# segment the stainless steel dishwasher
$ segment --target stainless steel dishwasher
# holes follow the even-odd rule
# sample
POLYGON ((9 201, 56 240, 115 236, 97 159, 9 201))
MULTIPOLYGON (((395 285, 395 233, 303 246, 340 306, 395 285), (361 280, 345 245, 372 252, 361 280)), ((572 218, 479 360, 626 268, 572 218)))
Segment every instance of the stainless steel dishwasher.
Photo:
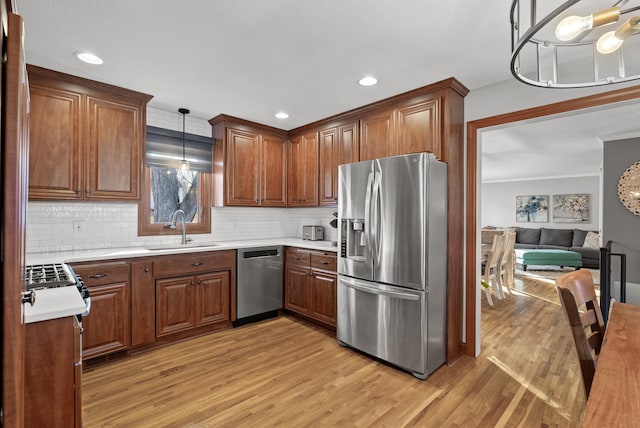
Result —
POLYGON ((277 316, 278 312, 283 306, 283 246, 269 246, 267 247, 237 249, 237 284, 236 301, 237 301, 235 326, 271 317, 277 316))

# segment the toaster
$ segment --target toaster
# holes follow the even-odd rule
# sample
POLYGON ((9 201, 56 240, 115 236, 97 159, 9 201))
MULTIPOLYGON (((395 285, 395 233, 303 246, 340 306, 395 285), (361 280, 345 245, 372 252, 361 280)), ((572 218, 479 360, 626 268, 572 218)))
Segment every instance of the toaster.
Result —
POLYGON ((310 240, 315 241, 324 239, 324 230, 323 226, 303 226, 303 240, 310 240))

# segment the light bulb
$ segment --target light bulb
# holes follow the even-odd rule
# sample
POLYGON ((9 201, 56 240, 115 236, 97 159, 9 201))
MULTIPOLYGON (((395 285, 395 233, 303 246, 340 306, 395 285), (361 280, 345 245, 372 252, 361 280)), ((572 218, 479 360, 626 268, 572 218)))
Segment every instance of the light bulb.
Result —
POLYGON ((179 169, 184 173, 185 173, 189 172, 190 168, 190 166, 189 162, 183 159, 179 164, 179 169))
POLYGON ((616 31, 610 31, 601 36, 598 40, 596 46, 597 51, 603 54, 608 54, 613 52, 620 48, 623 43, 624 39, 620 39, 616 37, 616 31))
POLYGON ((624 39, 639 29, 640 25, 640 17, 634 16, 625 22, 619 27, 615 31, 611 31, 604 34, 598 39, 596 46, 597 51, 603 54, 608 54, 614 52, 622 46, 624 39))
POLYGON ((555 32, 557 38, 561 41, 569 41, 574 39, 579 36, 583 32, 593 28, 593 15, 583 17, 577 16, 570 16, 563 19, 558 25, 555 32))
POLYGON ((600 11, 599 11, 588 16, 569 16, 560 21, 555 32, 557 38, 561 41, 570 41, 576 38, 585 31, 611 23, 615 22, 618 20, 620 13, 620 7, 614 7, 600 11))

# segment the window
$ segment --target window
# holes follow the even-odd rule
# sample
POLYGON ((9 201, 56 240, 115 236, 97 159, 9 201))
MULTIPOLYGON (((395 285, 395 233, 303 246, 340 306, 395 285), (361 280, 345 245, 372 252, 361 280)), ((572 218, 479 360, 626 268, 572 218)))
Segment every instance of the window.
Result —
POLYGON ((138 235, 158 235, 181 234, 181 229, 169 229, 164 226, 170 223, 174 212, 179 209, 185 212, 185 219, 188 233, 211 233, 210 211, 210 203, 212 176, 211 172, 212 158, 212 143, 210 138, 185 133, 185 146, 184 155, 192 167, 187 172, 176 167, 183 156, 182 133, 153 127, 147 127, 146 163, 145 167, 144 196, 139 208, 138 235))

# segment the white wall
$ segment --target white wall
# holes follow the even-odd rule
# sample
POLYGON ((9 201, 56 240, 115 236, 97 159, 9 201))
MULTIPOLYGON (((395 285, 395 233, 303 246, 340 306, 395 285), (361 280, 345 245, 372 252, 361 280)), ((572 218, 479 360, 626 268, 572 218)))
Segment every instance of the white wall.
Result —
MULTIPOLYGON (((54 251, 63 251, 99 248, 114 248, 175 243, 179 242, 179 236, 137 236, 138 203, 120 202, 94 202, 59 201, 55 202, 28 202, 27 234, 27 252, 32 253, 54 251)), ((212 209, 212 233, 191 235, 194 240, 203 242, 286 237, 302 237, 302 225, 324 225, 325 240, 337 240, 337 231, 328 225, 336 208, 247 208, 226 207, 212 209)), ((147 107, 147 125, 182 131, 182 114, 147 107)), ((187 116, 185 122, 186 132, 198 135, 211 136, 211 125, 205 120, 187 116)))
POLYGON ((599 230, 600 220, 600 180, 599 176, 560 178, 507 182, 485 183, 481 184, 481 216, 480 226, 488 225, 505 227, 514 226, 534 228, 545 227, 549 228, 568 229, 599 230), (591 194, 590 221, 586 223, 553 223, 553 195, 562 194, 573 194, 571 193, 591 194), (549 200, 548 223, 534 223, 516 222, 515 213, 515 198, 519 195, 547 195, 549 200))

